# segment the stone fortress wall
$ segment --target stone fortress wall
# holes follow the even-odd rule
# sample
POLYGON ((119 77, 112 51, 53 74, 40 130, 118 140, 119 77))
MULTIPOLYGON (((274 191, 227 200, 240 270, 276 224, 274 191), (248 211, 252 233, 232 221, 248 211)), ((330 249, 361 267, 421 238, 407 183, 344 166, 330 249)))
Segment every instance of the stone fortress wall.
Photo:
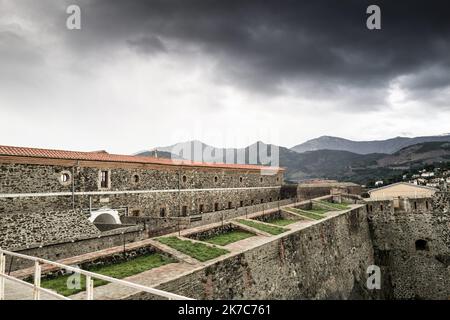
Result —
POLYGON ((366 209, 368 213, 368 221, 371 232, 371 236, 374 248, 375 264, 381 267, 383 281, 382 286, 387 298, 396 299, 449 299, 450 293, 450 194, 442 192, 428 198, 401 198, 393 200, 375 201, 367 200, 366 209))
MULTIPOLYGON (((188 296, 197 299, 375 299, 381 296, 380 290, 368 290, 366 286, 367 267, 374 264, 374 256, 367 219, 367 213, 363 204, 355 208, 302 229, 277 236, 271 241, 255 247, 249 250, 209 264, 197 270, 160 284, 156 288, 188 296)), ((129 297, 129 299, 152 299, 151 295, 139 293, 129 297)))
POLYGON ((93 208, 105 207, 128 207, 130 214, 146 216, 159 216, 163 207, 165 216, 196 214, 279 200, 283 176, 281 172, 271 175, 263 175, 259 170, 247 171, 241 170, 183 168, 171 169, 136 166, 125 166, 117 168, 117 164, 91 164, 92 166, 74 166, 27 164, 0 164, 0 214, 9 211, 47 210, 64 209, 88 209, 91 203, 93 208), (99 183, 101 171, 108 171, 109 187, 103 188, 99 183), (69 177, 67 182, 62 182, 60 177, 66 173, 69 177), (183 205, 186 211, 182 212, 183 205))
MULTIPOLYGON (((356 204, 352 209, 314 224, 298 231, 280 235, 272 241, 243 252, 207 265, 202 268, 160 284, 157 288, 199 299, 440 299, 445 300, 450 297, 450 279, 449 268, 450 244, 449 240, 450 224, 449 216, 450 198, 449 193, 439 193, 432 198, 414 199, 401 199, 398 203, 393 201, 366 201, 359 197, 345 194, 332 196, 334 201, 356 204), (381 268, 381 289, 368 289, 366 283, 368 276, 368 266, 377 265, 381 268)), ((152 299, 149 295, 139 293, 127 298, 132 299, 152 299)))
MULTIPOLYGON (((0 247, 18 250, 24 253, 55 259, 76 255, 143 238, 179 227, 182 220, 184 228, 218 221, 295 202, 305 194, 299 188, 295 195, 293 186, 283 191, 283 170, 267 176, 259 170, 185 166, 170 166, 149 164, 24 158, 0 156, 0 247), (147 225, 147 235, 141 225, 102 232, 87 220, 89 207, 95 209, 103 207, 121 209, 122 221, 130 224, 144 220, 147 225), (101 185, 102 172, 107 172, 107 185, 101 185)), ((258 248, 183 279, 177 280, 172 284, 191 290, 183 281, 191 283, 193 292, 205 292, 203 298, 233 297, 240 298, 336 298, 369 297, 362 284, 363 270, 369 262, 381 266, 383 284, 379 297, 398 299, 406 298, 443 299, 450 297, 450 197, 448 193, 438 193, 429 198, 383 200, 377 201, 339 193, 352 191, 334 187, 327 189, 335 198, 362 206, 341 216, 321 222, 303 232, 282 237, 264 248, 258 248), (274 283, 250 278, 262 275, 273 274, 274 283), (354 257, 347 252, 354 248, 363 255, 354 257), (352 274, 341 277, 345 271, 352 274), (230 279, 222 284, 223 278, 230 279)), ((326 192, 320 188, 316 190, 308 189, 308 197, 326 192)), ((170 291, 172 283, 162 288, 170 291)))

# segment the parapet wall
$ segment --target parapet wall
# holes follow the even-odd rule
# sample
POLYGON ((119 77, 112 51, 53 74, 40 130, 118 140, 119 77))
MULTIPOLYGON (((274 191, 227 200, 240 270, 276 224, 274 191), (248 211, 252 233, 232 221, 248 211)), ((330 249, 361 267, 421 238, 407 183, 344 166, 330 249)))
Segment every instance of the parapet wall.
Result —
POLYGON ((0 247, 11 250, 19 250, 34 245, 44 245, 56 242, 67 242, 88 237, 96 237, 100 235, 100 232, 81 212, 73 210, 63 211, 33 211, 23 211, 12 213, 6 213, 0 214, 0 247))
POLYGON ((332 194, 341 193, 359 195, 362 193, 362 189, 359 185, 351 183, 342 183, 336 182, 334 183, 299 184, 297 190, 297 194, 299 202, 300 201, 312 199, 332 194))

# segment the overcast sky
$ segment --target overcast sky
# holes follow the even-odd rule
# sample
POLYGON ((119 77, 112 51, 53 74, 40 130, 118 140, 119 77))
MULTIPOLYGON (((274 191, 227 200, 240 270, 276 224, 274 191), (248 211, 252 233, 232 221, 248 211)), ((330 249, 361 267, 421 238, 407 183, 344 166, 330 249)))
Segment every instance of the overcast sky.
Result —
POLYGON ((159 1, 69 0, 0 0, 0 144, 78 150, 104 149, 117 153, 128 153, 196 138, 214 146, 241 147, 259 140, 289 147, 322 135, 333 135, 356 140, 382 139, 397 136, 435 135, 450 132, 450 12, 445 1, 367 1, 359 0, 333 1, 299 1, 163 0, 159 1), (366 6, 379 3, 382 11, 382 30, 371 31, 366 28, 366 6), (81 6, 81 30, 68 30, 66 8, 70 3, 81 6))

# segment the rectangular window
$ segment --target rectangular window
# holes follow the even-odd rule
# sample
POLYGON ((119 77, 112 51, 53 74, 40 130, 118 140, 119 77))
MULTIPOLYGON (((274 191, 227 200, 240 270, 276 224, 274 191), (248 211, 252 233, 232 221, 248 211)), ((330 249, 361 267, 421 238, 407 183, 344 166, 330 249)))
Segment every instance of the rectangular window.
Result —
POLYGON ((220 204, 216 203, 214 205, 214 211, 218 211, 219 209, 219 205, 220 204))
POLYGON ((243 203, 244 204, 242 200, 240 202, 240 207, 243 207, 243 203))
POLYGON ((100 182, 101 188, 108 188, 109 186, 108 187, 109 179, 109 172, 104 170, 102 170, 101 173, 101 184, 100 182))
POLYGON ((160 217, 165 217, 166 214, 165 209, 166 208, 162 207, 160 209, 160 217))
POLYGON ((136 209, 134 211, 133 209, 131 214, 133 217, 137 217, 140 216, 140 210, 136 209))
POLYGON ((203 213, 204 209, 204 205, 202 204, 200 204, 199 207, 199 212, 202 213, 203 213))
POLYGON ((228 209, 232 209, 232 202, 228 202, 228 209))
POLYGON ((251 205, 254 205, 254 200, 251 200, 251 205))
POLYGON ((182 206, 182 216, 187 216, 187 206, 182 206))

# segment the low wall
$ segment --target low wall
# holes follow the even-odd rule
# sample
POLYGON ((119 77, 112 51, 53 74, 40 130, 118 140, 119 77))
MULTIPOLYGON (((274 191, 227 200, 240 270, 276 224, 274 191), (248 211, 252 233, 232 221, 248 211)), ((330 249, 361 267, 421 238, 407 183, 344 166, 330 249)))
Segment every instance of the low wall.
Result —
MULTIPOLYGON (((365 288, 367 266, 374 264, 373 250, 369 232, 365 207, 361 206, 352 210, 327 219, 303 229, 279 236, 270 242, 211 264, 173 280, 161 284, 156 288, 198 299, 367 299, 374 298, 379 292, 369 291, 365 288)), ((135 299, 149 299, 153 297, 140 293, 128 298, 135 299)))
POLYGON ((96 237, 100 235, 100 231, 91 223, 81 211, 74 210, 60 211, 23 211, 12 213, 4 213, 0 214, 0 247, 7 250, 16 251, 22 248, 34 246, 45 245, 56 242, 63 242, 90 237, 96 237))
POLYGON ((276 209, 278 207, 294 203, 296 199, 283 199, 285 200, 276 201, 248 206, 224 210, 222 210, 184 217, 166 217, 162 218, 156 217, 122 217, 122 222, 125 223, 139 224, 146 230, 149 237, 153 237, 170 233, 189 228, 196 227, 208 224, 220 222, 223 220, 226 221, 237 217, 249 215, 257 212, 276 209))
POLYGON ((333 201, 340 203, 345 202, 345 203, 360 204, 364 204, 365 202, 363 198, 361 196, 353 194, 341 193, 337 195, 333 195, 333 201))
POLYGON ((189 227, 195 227, 207 224, 219 222, 223 220, 228 220, 234 218, 251 214, 257 212, 274 209, 278 208, 278 207, 294 203, 296 199, 287 199, 283 200, 249 206, 245 207, 240 207, 233 209, 224 210, 213 212, 205 213, 201 215, 201 220, 196 221, 192 221, 192 219, 198 216, 191 216, 191 221, 189 227))
MULTIPOLYGON (((166 253, 149 245, 145 245, 147 246, 143 246, 123 251, 115 252, 106 255, 98 256, 94 256, 88 259, 80 261, 77 265, 80 268, 84 270, 88 270, 93 267, 114 265, 115 264, 130 260, 142 256, 158 253, 164 256, 174 259, 173 257, 166 253)), ((61 275, 66 274, 66 270, 57 269, 44 272, 43 270, 42 277, 43 279, 47 279, 54 278, 61 275)), ((32 268, 31 273, 28 277, 29 279, 33 277, 34 268, 32 268)), ((27 279, 25 276, 24 279, 27 279)))
MULTIPOLYGON (((120 245, 145 239, 145 232, 136 226, 128 228, 111 230, 106 232, 101 233, 98 237, 92 238, 87 238, 74 241, 56 243, 40 247, 38 246, 27 248, 23 248, 19 250, 15 250, 15 252, 27 255, 43 258, 49 260, 55 261, 66 258, 100 250, 120 245)), ((11 270, 12 271, 29 267, 31 266, 30 261, 26 261, 22 259, 14 258, 11 264, 10 256, 8 257, 6 267, 7 271, 11 270)))
POLYGON ((147 237, 153 237, 175 232, 181 230, 185 229, 189 224, 189 217, 167 217, 163 218, 155 217, 122 217, 122 221, 125 223, 129 223, 139 225, 146 230, 147 237))
POLYGON ((360 195, 363 191, 360 185, 355 184, 351 183, 344 183, 336 182, 334 183, 300 184, 298 186, 297 192, 299 201, 307 200, 332 194, 337 193, 344 193, 356 195, 360 195))
POLYGON ((215 227, 207 229, 208 230, 194 232, 182 235, 185 237, 196 240, 203 241, 206 239, 235 230, 240 230, 240 228, 230 223, 229 223, 215 227))

